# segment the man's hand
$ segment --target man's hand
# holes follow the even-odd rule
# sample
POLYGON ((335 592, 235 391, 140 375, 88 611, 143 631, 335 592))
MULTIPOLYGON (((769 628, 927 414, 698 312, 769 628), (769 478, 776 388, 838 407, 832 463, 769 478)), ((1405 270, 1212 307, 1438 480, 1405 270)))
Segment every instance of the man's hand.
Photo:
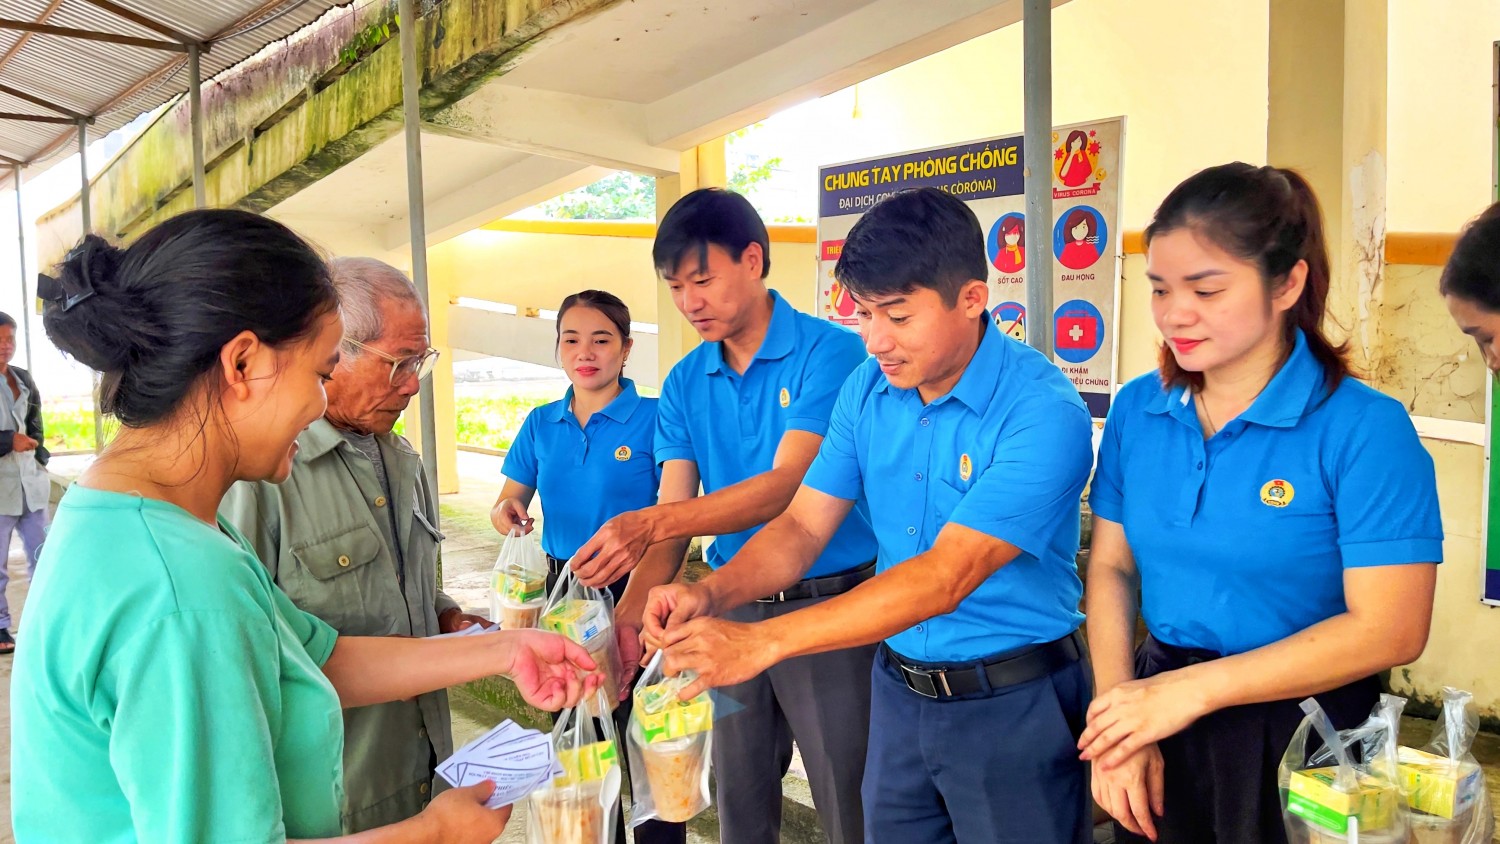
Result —
POLYGON ((643 654, 639 628, 616 619, 616 633, 621 662, 620 687, 619 699, 624 702, 631 694, 631 685, 640 668, 643 654))
POLYGON ((573 706, 599 688, 605 678, 594 660, 582 646, 558 634, 535 630, 516 630, 482 634, 478 637, 495 637, 502 650, 499 673, 511 678, 527 703, 548 711, 556 711, 573 706))
POLYGON ((1129 831, 1155 842, 1158 836, 1154 820, 1164 815, 1164 762, 1157 744, 1149 744, 1114 768, 1104 769, 1094 763, 1091 785, 1095 802, 1129 831))
POLYGON ((517 531, 522 535, 530 534, 533 529, 534 520, 530 517, 526 507, 518 500, 513 498, 499 500, 491 511, 490 516, 493 527, 503 536, 508 536, 513 531, 517 531))
POLYGON ((13 439, 13 450, 17 452, 25 452, 35 450, 38 445, 38 441, 20 432, 15 432, 13 439))
POLYGON ((587 543, 578 550, 569 562, 577 578, 587 586, 603 589, 632 571, 638 564, 654 540, 654 530, 649 508, 620 514, 606 522, 587 543))
POLYGON ((444 611, 438 618, 440 633, 446 634, 455 632, 477 624, 483 627, 490 626, 490 621, 480 616, 466 613, 456 607, 444 611))
POLYGON ((747 682, 780 660, 775 645, 764 633, 762 625, 731 622, 720 619, 703 617, 672 627, 664 638, 666 656, 663 663, 663 672, 670 677, 690 669, 698 674, 697 679, 680 693, 679 699, 686 702, 707 689, 747 682))
POLYGON ((699 617, 716 615, 715 609, 708 589, 701 584, 673 583, 653 588, 649 593, 642 619, 641 637, 653 652, 663 647, 663 641, 667 631, 675 626, 699 617))

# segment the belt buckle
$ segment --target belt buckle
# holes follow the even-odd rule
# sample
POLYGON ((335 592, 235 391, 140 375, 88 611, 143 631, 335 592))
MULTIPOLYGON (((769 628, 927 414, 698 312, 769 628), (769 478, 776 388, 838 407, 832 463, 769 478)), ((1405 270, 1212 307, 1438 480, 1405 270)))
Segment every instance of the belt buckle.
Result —
POLYGON ((946 674, 946 670, 930 670, 912 668, 902 665, 901 669, 908 688, 924 697, 935 700, 943 696, 953 697, 946 674), (925 684, 919 684, 916 679, 926 680, 925 684))
POLYGON ((786 602, 785 591, 781 591, 775 595, 756 599, 756 602, 763 603, 771 603, 786 602))

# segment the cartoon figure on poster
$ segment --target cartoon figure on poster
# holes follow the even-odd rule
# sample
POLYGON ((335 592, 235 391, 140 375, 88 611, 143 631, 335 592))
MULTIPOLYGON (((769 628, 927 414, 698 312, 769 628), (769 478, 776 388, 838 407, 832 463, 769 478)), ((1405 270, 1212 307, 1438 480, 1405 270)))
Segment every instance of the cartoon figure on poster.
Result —
POLYGON ((1090 206, 1075 206, 1062 215, 1054 232, 1054 251, 1058 262, 1069 269, 1082 270, 1093 265, 1103 253, 1107 244, 1107 231, 1102 215, 1090 206))
POLYGON ((835 279, 831 284, 829 291, 829 300, 828 305, 832 312, 843 318, 850 318, 856 310, 855 304, 847 289, 843 287, 841 283, 835 279))
POLYGON ((1002 273, 1013 274, 1021 272, 1025 268, 1024 225, 1024 215, 1020 213, 1009 213, 1002 216, 991 226, 987 240, 987 247, 991 263, 1002 273))
POLYGON ((1054 343, 1055 353, 1058 358, 1069 363, 1080 364, 1092 359, 1101 349, 1104 341, 1105 325, 1102 314, 1093 303, 1082 299, 1075 299, 1062 304, 1056 311, 1054 329, 1054 343))
POLYGON ((1069 133, 1065 142, 1054 151, 1054 159, 1057 163, 1056 172, 1059 181, 1066 187, 1075 188, 1084 185, 1095 173, 1101 146, 1094 138, 1095 131, 1091 130, 1086 134, 1083 130, 1075 129, 1069 133))
POLYGON ((1015 302, 1003 302, 995 307, 992 311, 992 316, 997 326, 1002 333, 1020 342, 1026 342, 1025 308, 1022 304, 1015 302))

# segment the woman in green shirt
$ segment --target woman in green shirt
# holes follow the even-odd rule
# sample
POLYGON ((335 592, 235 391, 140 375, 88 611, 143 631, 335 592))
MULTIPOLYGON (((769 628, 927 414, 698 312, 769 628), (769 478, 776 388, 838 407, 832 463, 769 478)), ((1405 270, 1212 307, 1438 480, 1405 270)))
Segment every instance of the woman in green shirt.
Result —
POLYGON ((586 652, 563 638, 534 631, 506 632, 445 640, 339 637, 323 622, 296 609, 271 582, 242 537, 215 517, 223 494, 237 480, 284 480, 290 473, 297 435, 325 411, 324 385, 337 362, 342 326, 327 268, 311 247, 279 223, 244 212, 206 209, 169 219, 122 252, 92 234, 68 256, 57 278, 40 279, 46 331, 60 349, 102 374, 102 408, 123 423, 114 440, 63 497, 26 610, 28 646, 19 653, 12 685, 14 826, 17 842, 273 842, 318 839, 365 842, 490 842, 502 831, 510 809, 486 810, 489 784, 445 792, 415 819, 340 839, 342 708, 397 700, 490 674, 509 675, 529 702, 550 710, 571 705, 600 681, 586 652))

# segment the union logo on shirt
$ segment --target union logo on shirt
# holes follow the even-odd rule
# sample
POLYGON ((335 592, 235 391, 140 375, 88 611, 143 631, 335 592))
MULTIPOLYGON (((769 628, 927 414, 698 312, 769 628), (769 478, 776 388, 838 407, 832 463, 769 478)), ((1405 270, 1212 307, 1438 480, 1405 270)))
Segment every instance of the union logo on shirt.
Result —
POLYGON ((630 460, 632 454, 631 449, 627 446, 621 446, 614 452, 615 460, 623 462, 630 460))
POLYGON ((1295 493, 1293 486, 1287 481, 1280 479, 1270 481, 1263 485, 1260 491, 1260 498, 1263 504, 1275 508, 1287 507, 1294 499, 1295 493))
POLYGON ((973 469, 972 461, 969 455, 965 453, 961 455, 959 466, 960 479, 966 482, 971 478, 973 469))
POLYGON ((782 408, 788 408, 790 404, 790 395, 787 388, 783 387, 780 391, 779 398, 779 403, 782 408))

